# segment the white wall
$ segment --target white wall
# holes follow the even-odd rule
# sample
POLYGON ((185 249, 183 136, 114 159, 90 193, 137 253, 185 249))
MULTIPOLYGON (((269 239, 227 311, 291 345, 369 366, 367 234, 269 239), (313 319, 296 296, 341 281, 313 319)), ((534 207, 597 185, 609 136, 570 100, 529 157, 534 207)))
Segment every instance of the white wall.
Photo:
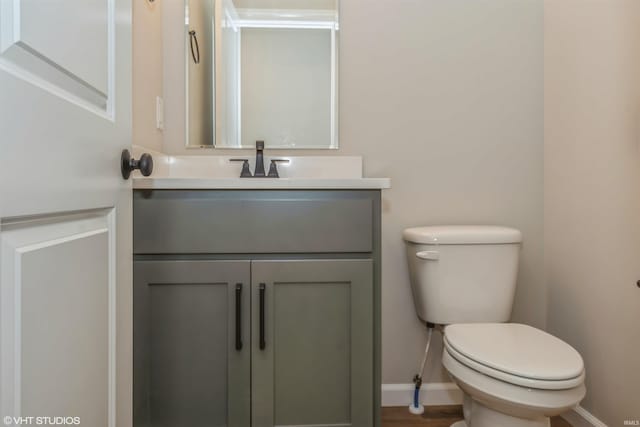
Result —
MULTIPOLYGON (((366 176, 391 176, 393 189, 384 192, 383 243, 383 383, 408 383, 415 372, 425 345, 424 331, 414 315, 401 233, 405 227, 426 224, 469 223, 510 225, 523 231, 524 241, 514 319, 544 327, 546 298, 542 270, 543 51, 543 8, 540 0, 403 0, 393 2, 392 11, 387 0, 345 0, 341 10, 340 128, 341 154, 364 155, 366 176)), ((446 381, 438 366, 439 362, 428 369, 428 381, 446 381)))
POLYGON ((133 95, 132 103, 133 113, 133 144, 147 147, 156 150, 163 150, 163 134, 156 127, 156 96, 162 96, 163 91, 162 34, 162 2, 158 1, 151 3, 147 1, 138 0, 132 2, 133 14, 133 95))
MULTIPOLYGON (((383 194, 383 321, 383 383, 410 383, 424 350, 425 330, 414 315, 401 233, 404 228, 417 225, 454 223, 503 224, 521 229, 525 237, 513 320, 545 327, 547 295, 543 279, 542 233, 543 165, 543 0, 342 0, 341 5, 340 64, 340 151, 277 151, 281 154, 363 155, 366 176, 391 177, 393 188, 383 194)), ((181 1, 164 1, 164 87, 166 106, 164 151, 174 154, 252 155, 252 151, 184 149, 184 76, 181 1)), ((440 367, 438 355, 433 357, 426 376, 428 382, 449 381, 440 367)), ((433 355, 441 351, 437 338, 433 355)))
POLYGON ((640 2, 636 0, 545 0, 545 250, 546 280, 549 288, 548 329, 576 347, 585 359, 587 371, 587 396, 582 405, 609 426, 622 426, 625 420, 640 420, 640 289, 635 285, 640 276, 640 2))
POLYGON ((155 0, 162 2, 162 39, 163 61, 163 77, 165 108, 165 124, 163 150, 169 154, 181 153, 186 154, 211 154, 210 150, 197 149, 187 150, 185 146, 185 105, 186 101, 185 90, 185 71, 184 60, 185 56, 184 21, 184 0, 155 0))

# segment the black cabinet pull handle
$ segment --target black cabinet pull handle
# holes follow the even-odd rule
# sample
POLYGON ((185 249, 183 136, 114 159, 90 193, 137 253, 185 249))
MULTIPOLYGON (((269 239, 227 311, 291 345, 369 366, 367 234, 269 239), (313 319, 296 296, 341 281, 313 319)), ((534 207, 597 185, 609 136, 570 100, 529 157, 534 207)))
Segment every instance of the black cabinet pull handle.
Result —
POLYGON ((242 291, 243 283, 237 283, 235 290, 235 347, 237 351, 241 351, 243 346, 242 339, 242 291))
POLYGON ((260 304, 259 311, 260 323, 259 328, 260 338, 260 342, 259 344, 260 350, 264 350, 266 346, 265 333, 265 299, 266 287, 265 283, 260 283, 259 288, 259 296, 260 304))

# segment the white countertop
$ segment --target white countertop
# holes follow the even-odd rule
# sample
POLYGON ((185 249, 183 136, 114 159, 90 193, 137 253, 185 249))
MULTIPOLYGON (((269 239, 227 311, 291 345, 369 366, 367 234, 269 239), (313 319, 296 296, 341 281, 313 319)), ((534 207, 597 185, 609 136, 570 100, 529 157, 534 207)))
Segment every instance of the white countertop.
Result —
MULTIPOLYGON (((151 176, 144 178, 137 170, 133 174, 133 189, 253 189, 315 189, 390 189, 390 178, 363 178, 362 158, 357 156, 275 156, 289 161, 278 166, 281 178, 239 178, 241 164, 229 161, 234 158, 243 156, 172 156, 153 151, 154 169, 151 176)), ((144 151, 152 151, 134 145, 134 155, 137 159, 144 151)), ((252 172, 255 168, 253 158, 248 157, 252 172)), ((269 166, 269 160, 274 156, 265 157, 265 166, 269 166)))
POLYGON ((327 178, 187 178, 165 177, 134 177, 133 182, 133 189, 283 189, 385 189, 390 188, 390 178, 337 178, 333 179, 327 178))

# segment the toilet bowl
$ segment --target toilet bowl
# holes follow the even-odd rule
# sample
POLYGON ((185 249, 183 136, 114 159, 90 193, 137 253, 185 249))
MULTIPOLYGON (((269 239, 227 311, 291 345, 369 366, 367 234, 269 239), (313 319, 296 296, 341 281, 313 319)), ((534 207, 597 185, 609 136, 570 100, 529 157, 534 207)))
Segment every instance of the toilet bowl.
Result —
POLYGON ((454 423, 453 427, 549 427, 551 417, 562 413, 576 406, 585 396, 583 361, 579 353, 568 344, 550 334, 527 325, 508 323, 515 293, 519 250, 522 237, 519 231, 511 228, 491 226, 430 226, 411 228, 404 231, 412 292, 418 317, 426 323, 445 326, 443 332, 444 345, 442 361, 453 380, 464 392, 464 421, 454 423))
MULTIPOLYGON (((575 407, 585 396, 583 360, 572 347, 549 334, 526 325, 507 324, 458 324, 445 327, 443 365, 467 397, 465 404, 465 418, 474 427, 549 427, 549 418, 575 407)), ((466 424, 457 424, 461 427, 466 424)))

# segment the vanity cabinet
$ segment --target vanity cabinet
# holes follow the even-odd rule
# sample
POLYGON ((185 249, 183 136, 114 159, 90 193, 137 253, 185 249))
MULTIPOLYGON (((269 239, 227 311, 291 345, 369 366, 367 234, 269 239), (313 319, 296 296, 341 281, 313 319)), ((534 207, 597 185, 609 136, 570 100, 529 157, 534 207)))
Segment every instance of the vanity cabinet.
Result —
POLYGON ((340 426, 369 427, 379 425, 380 355, 379 303, 380 192, 376 190, 331 191, 211 190, 134 190, 134 426, 229 426, 233 427, 310 426, 340 426))

